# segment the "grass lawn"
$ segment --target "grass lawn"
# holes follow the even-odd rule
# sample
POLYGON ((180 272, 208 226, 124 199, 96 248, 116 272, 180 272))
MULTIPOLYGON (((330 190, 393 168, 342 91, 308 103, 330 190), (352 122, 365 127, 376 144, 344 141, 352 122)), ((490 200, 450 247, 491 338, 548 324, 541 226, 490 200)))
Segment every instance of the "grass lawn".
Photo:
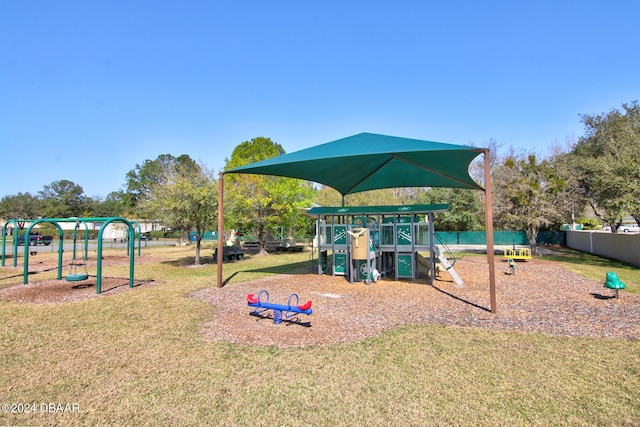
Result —
MULTIPOLYGON (((294 350, 207 342, 199 331, 203 324, 215 314, 212 307, 186 295, 193 291, 214 286, 216 267, 185 268, 194 259, 191 247, 143 248, 143 255, 152 255, 158 262, 136 264, 135 278, 160 281, 164 283, 80 302, 53 304, 22 304, 0 300, 0 401, 3 405, 0 425, 214 425, 415 426, 436 425, 545 426, 638 425, 640 418, 640 342, 552 337, 543 335, 427 325, 408 326, 354 343, 294 350)), ((225 264, 224 278, 231 284, 297 268, 309 259, 308 253, 249 258, 241 262, 225 264)), ((0 269, 0 289, 22 282, 21 270, 0 269)), ((103 267, 104 275, 127 277, 128 267, 103 267)), ((638 280, 618 274, 632 292, 638 293, 638 280)), ((54 276, 54 271, 31 276, 30 283, 54 276)), ((580 259, 567 256, 556 261, 580 264, 580 259)))
POLYGON ((554 250, 557 255, 549 255, 541 258, 557 262, 574 272, 590 279, 604 283, 606 278, 606 272, 613 271, 617 274, 620 280, 625 283, 626 287, 625 291, 636 295, 640 295, 640 267, 637 267, 617 261, 604 258, 566 248, 554 250))

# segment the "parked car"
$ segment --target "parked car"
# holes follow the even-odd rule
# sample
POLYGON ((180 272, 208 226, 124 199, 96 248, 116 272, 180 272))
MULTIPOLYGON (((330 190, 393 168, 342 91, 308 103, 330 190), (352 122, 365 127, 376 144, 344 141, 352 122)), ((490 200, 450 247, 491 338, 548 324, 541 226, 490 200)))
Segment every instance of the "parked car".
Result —
MULTIPOLYGON (((51 245, 53 238, 52 236, 44 236, 39 233, 29 234, 29 246, 44 245, 51 245)), ((25 237, 25 235, 18 236, 18 245, 21 246, 25 244, 25 237)))
POLYGON ((622 224, 618 229, 619 232, 640 232, 640 226, 637 224, 622 224))
MULTIPOLYGON (((137 241, 139 235, 140 240, 143 241, 148 240, 152 240, 152 239, 149 233, 142 233, 138 234, 136 233, 134 237, 134 240, 137 241)), ((124 239, 127 241, 128 241, 128 236, 124 239)))

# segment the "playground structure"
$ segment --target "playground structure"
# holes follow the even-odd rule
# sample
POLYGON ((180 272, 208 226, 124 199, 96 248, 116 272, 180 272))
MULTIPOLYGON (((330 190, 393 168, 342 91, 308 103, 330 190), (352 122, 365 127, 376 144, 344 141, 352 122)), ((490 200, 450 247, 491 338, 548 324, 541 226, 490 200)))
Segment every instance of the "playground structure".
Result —
POLYGON ((269 295, 266 290, 262 290, 258 295, 250 294, 247 295, 247 305, 254 308, 254 310, 251 314, 261 317, 265 317, 262 313, 272 309, 274 325, 282 324, 283 319, 282 315, 285 314, 285 319, 289 319, 298 315, 299 314, 311 315, 312 311, 311 306, 313 301, 309 300, 304 305, 299 305, 299 299, 297 294, 290 294, 287 305, 277 304, 273 304, 269 302, 269 295))
MULTIPOLYGON (((34 226, 41 223, 49 223, 56 227, 58 234, 58 255, 57 280, 62 280, 63 258, 63 231, 59 224, 67 222, 75 223, 72 254, 71 267, 69 274, 65 276, 65 280, 72 282, 82 281, 88 279, 89 275, 86 268, 86 264, 88 257, 88 228, 87 223, 91 222, 102 224, 98 232, 97 249, 96 293, 101 294, 102 273, 103 233, 108 224, 118 222, 123 223, 127 228, 127 252, 130 258, 129 279, 129 287, 133 288, 134 278, 135 232, 134 225, 138 226, 138 255, 140 255, 141 238, 140 225, 135 221, 129 221, 120 217, 80 218, 47 218, 35 220, 19 220, 20 222, 29 223, 24 235, 29 236, 34 226), (77 260, 77 231, 83 224, 85 228, 84 242, 82 249, 82 260, 77 260), (82 272, 78 272, 78 267, 84 267, 82 272)), ((25 247, 24 254, 23 284, 28 285, 29 267, 29 257, 37 254, 37 247, 25 247)), ((8 224, 13 224, 14 230, 18 229, 18 220, 10 219, 4 225, 2 229, 2 247, 1 266, 5 267, 6 240, 8 224)), ((17 267, 18 249, 18 233, 13 234, 13 267, 17 267)))
POLYGON ((448 205, 444 204, 430 205, 376 206, 354 207, 315 207, 309 210, 308 214, 316 217, 317 242, 314 247, 317 251, 317 271, 319 275, 330 272, 334 275, 343 275, 349 278, 350 282, 363 281, 369 285, 381 277, 408 278, 416 280, 418 276, 418 263, 428 268, 430 284, 436 279, 436 263, 449 273, 458 286, 463 286, 463 281, 455 271, 451 260, 456 260, 443 243, 444 253, 435 243, 436 235, 432 226, 434 213, 448 211, 448 205), (428 252, 430 257, 426 258, 418 252, 428 252))

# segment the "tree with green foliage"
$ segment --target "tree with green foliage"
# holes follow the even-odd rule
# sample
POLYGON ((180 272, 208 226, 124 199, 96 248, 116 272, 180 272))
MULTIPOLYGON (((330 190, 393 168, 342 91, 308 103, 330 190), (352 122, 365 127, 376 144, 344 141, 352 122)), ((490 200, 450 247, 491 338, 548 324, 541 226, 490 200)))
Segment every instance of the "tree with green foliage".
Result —
MULTIPOLYGON (((557 229, 563 224, 572 223, 576 222, 585 225, 582 215, 588 203, 583 190, 580 186, 578 176, 575 170, 575 165, 573 159, 567 152, 567 150, 556 146, 548 160, 553 166, 555 176, 558 181, 562 182, 562 192, 559 196, 562 200, 560 209, 561 209, 562 221, 559 221, 557 229)), ((566 147, 570 149, 571 143, 566 147)))
POLYGON ((569 155, 580 186, 596 215, 606 223, 617 229, 625 215, 630 215, 640 224, 640 168, 640 106, 637 101, 627 104, 622 104, 622 111, 613 109, 607 113, 581 116, 587 132, 579 140, 569 155))
POLYGON ((142 207, 149 211, 155 212, 164 225, 173 229, 183 230, 186 232, 195 231, 196 243, 195 266, 200 264, 201 243, 206 231, 213 229, 217 220, 217 213, 218 197, 217 184, 212 172, 204 165, 196 165, 196 167, 180 170, 182 169, 169 168, 165 171, 166 175, 155 186, 151 187, 146 201, 142 207))
POLYGON ((313 201, 317 205, 326 207, 331 206, 342 206, 342 195, 336 190, 332 188, 325 185, 319 185, 317 190, 314 196, 313 201))
POLYGON ((422 194, 419 203, 432 204, 449 204, 449 210, 435 215, 434 222, 434 226, 437 231, 475 231, 484 229, 483 210, 480 192, 476 190, 448 188, 430 188, 422 194))
POLYGON ((512 152, 492 171, 493 190, 493 212, 496 226, 508 230, 524 229, 530 242, 533 254, 537 252, 537 244, 536 237, 540 229, 562 221, 566 218, 567 210, 570 206, 566 197, 566 181, 556 173, 553 163, 546 159, 541 162, 535 154, 522 155, 512 152))
MULTIPOLYGON (((314 190, 311 183, 291 178, 249 174, 234 174, 226 174, 225 183, 226 205, 226 226, 237 229, 243 232, 252 231, 259 243, 261 254, 265 254, 265 238, 268 231, 276 234, 280 227, 287 229, 289 236, 293 234, 292 228, 296 226, 305 208, 309 208, 314 190)), ((281 145, 264 136, 240 143, 233 151, 230 159, 226 159, 225 171, 231 169, 285 154, 284 150, 281 145)))
POLYGON ((6 220, 15 219, 20 230, 25 228, 25 222, 19 220, 37 219, 42 214, 42 204, 40 198, 27 192, 28 193, 23 193, 19 192, 18 194, 4 196, 0 202, 0 217, 6 220))
POLYGON ((139 216, 145 218, 153 218, 153 213, 140 208, 143 206, 149 207, 154 205, 146 203, 151 196, 153 190, 162 186, 167 180, 176 175, 188 176, 193 170, 199 169, 197 163, 186 154, 175 157, 170 154, 163 154, 158 156, 155 160, 146 160, 141 164, 136 164, 135 168, 127 173, 126 178, 126 191, 128 195, 125 201, 130 204, 129 209, 139 216))
MULTIPOLYGON (((390 205, 413 204, 419 199, 426 189, 418 187, 399 187, 397 188, 390 188, 373 190, 349 194, 344 197, 344 206, 367 206, 390 205)), ((337 191, 330 187, 321 185, 314 197, 314 202, 321 206, 342 206, 342 195, 337 191)))
POLYGON ((39 196, 42 201, 42 217, 55 217, 59 218, 76 217, 82 216, 87 207, 87 199, 81 186, 68 180, 59 180, 47 185, 39 192, 39 196))
POLYGON ((122 190, 110 192, 104 200, 96 199, 92 199, 92 205, 90 209, 91 213, 91 216, 100 217, 112 217, 116 216, 125 217, 129 216, 130 198, 129 194, 122 190))
MULTIPOLYGON (((417 204, 438 204, 442 203, 451 205, 449 211, 437 215, 435 219, 436 229, 440 231, 465 231, 480 230, 484 229, 483 214, 483 207, 480 193, 475 190, 444 188, 436 188, 404 187, 398 188, 374 190, 352 194, 345 196, 345 206, 367 206, 417 204)), ((335 190, 329 187, 323 186, 317 191, 314 202, 321 206, 341 206, 341 195, 335 190)))

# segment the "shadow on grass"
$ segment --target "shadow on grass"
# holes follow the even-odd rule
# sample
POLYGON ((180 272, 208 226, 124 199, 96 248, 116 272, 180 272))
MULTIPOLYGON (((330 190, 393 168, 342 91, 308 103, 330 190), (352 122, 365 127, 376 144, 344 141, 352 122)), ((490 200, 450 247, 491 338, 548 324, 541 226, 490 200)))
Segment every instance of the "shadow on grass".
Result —
MULTIPOLYGON (((129 287, 130 279, 124 277, 106 276, 102 276, 101 293, 106 293, 124 287, 129 287), (112 283, 105 283, 107 279, 112 283)), ((80 290, 96 287, 97 276, 90 274, 89 278, 75 285, 71 286, 71 289, 80 290)), ((153 283, 154 280, 139 280, 133 279, 133 288, 149 283, 153 283)), ((61 281, 65 281, 64 277, 61 281)))
POLYGON ((312 272, 312 265, 310 261, 302 261, 298 262, 285 264, 269 266, 258 268, 253 269, 241 270, 241 272, 254 273, 286 274, 306 274, 312 272))
MULTIPOLYGON (((28 276, 31 276, 36 275, 40 273, 44 273, 52 271, 58 271, 58 266, 39 270, 29 270, 28 272, 28 276)), ((4 278, 0 278, 0 282, 1 281, 9 279, 14 279, 20 277, 24 277, 24 273, 20 273, 15 275, 3 277, 4 278)), ((67 265, 63 265, 63 270, 64 272, 64 267, 67 265)), ((24 268, 21 265, 20 269, 24 268)))
POLYGON ((579 265, 590 264, 588 265, 610 268, 627 268, 633 270, 640 270, 640 267, 625 263, 620 261, 578 251, 567 248, 554 248, 554 252, 558 254, 553 254, 541 256, 540 258, 545 260, 561 262, 579 265))
POLYGON ((236 271, 227 278, 228 279, 223 280, 222 285, 222 287, 226 286, 234 277, 238 275, 238 273, 240 272, 236 271))
MULTIPOLYGON (((102 279, 123 280, 123 282, 110 285, 103 282, 101 285, 101 293, 105 293, 111 291, 124 287, 129 287, 129 278, 116 277, 102 276, 102 279)), ((153 283, 155 280, 139 280, 133 279, 133 288, 149 283, 153 283)), ((95 282, 94 284, 88 284, 87 288, 92 285, 95 286, 95 282)), ((95 275, 90 277, 96 277, 95 275)))
MULTIPOLYGON (((161 264, 178 267, 185 266, 195 266, 195 256, 191 255, 176 259, 161 261, 161 264)), ((200 256, 200 265, 217 265, 217 261, 213 260, 213 256, 200 256)), ((224 265, 231 265, 252 259, 250 255, 246 255, 244 259, 238 260, 224 261, 224 265)))
MULTIPOLYGON (((190 266, 195 265, 195 256, 187 256, 181 258, 170 260, 161 261, 161 264, 179 267, 182 266, 190 266)), ((200 261, 201 265, 206 264, 215 264, 210 257, 201 256, 200 261)))
MULTIPOLYGON (((22 273, 14 275, 3 277, 4 278, 0 278, 0 281, 8 280, 9 279, 13 279, 21 277, 22 277, 25 275, 22 273)), ((36 274, 36 273, 37 272, 32 271, 28 272, 29 275, 36 274)))

